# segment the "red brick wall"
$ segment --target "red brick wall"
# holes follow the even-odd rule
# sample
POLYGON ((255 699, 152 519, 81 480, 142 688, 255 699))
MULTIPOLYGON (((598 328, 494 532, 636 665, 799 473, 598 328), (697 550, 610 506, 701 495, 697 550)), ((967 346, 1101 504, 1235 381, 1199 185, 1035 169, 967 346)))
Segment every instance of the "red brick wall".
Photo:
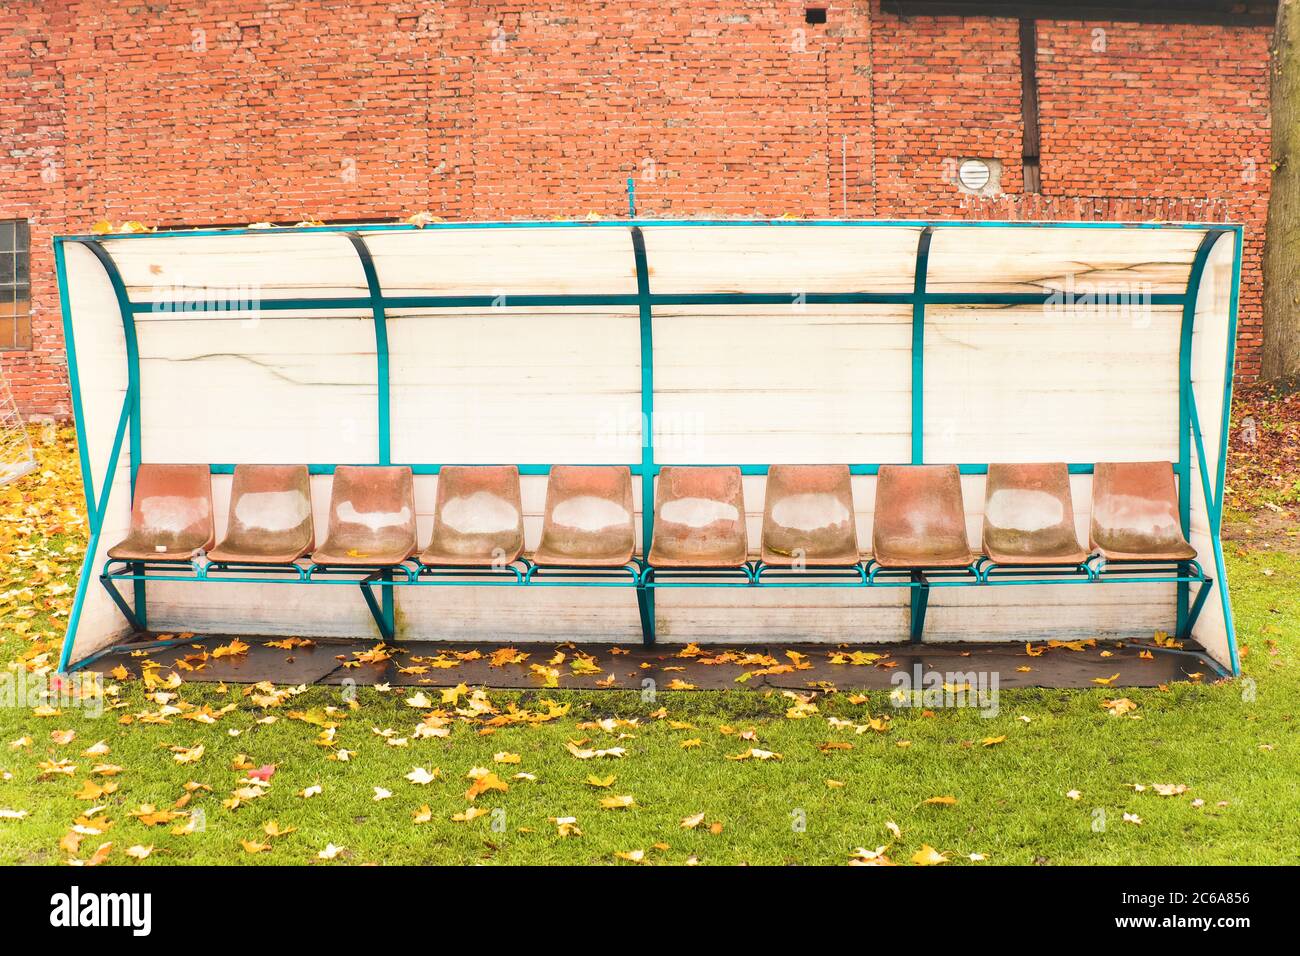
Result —
POLYGON ((1041 23, 1038 32, 1044 192, 1057 196, 1105 196, 1125 200, 1159 198, 1170 211, 1162 218, 1225 219, 1245 223, 1237 374, 1248 378, 1258 375, 1262 300, 1261 262, 1269 172, 1268 55, 1269 29, 1205 26, 1166 28, 1128 24, 1062 23, 1041 23))
POLYGON ((1009 19, 893 18, 867 2, 831 3, 827 25, 806 25, 803 2, 706 0, 678 6, 642 0, 613 4, 463 0, 158 0, 141 2, 8 0, 0 9, 0 129, 0 216, 32 219, 35 351, 0 355, 24 411, 68 413, 49 237, 86 229, 99 217, 159 224, 393 218, 426 208, 449 219, 625 214, 625 179, 636 176, 639 212, 646 215, 955 216, 1014 218, 1230 218, 1248 225, 1239 372, 1258 369, 1260 243, 1267 191, 1267 29, 1040 22, 1038 31, 1043 195, 1022 197, 1018 25, 1009 19), (1002 161, 1004 198, 973 201, 950 183, 954 160, 973 154, 1002 161))
POLYGON ((65 417, 69 412, 66 363, 62 354, 61 320, 49 238, 65 226, 70 195, 65 176, 64 86, 61 65, 69 44, 69 13, 31 0, 0 4, 0 123, 0 219, 28 219, 31 223, 32 334, 35 346, 32 351, 0 351, 0 366, 23 412, 53 412, 65 417))

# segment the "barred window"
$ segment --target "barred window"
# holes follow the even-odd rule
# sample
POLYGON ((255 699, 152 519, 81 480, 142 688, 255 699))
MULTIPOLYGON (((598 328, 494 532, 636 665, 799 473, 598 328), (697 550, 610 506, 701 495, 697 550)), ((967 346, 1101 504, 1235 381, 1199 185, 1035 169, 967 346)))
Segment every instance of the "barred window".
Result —
POLYGON ((27 220, 0 220, 0 350, 30 350, 32 346, 30 308, 30 229, 27 220))

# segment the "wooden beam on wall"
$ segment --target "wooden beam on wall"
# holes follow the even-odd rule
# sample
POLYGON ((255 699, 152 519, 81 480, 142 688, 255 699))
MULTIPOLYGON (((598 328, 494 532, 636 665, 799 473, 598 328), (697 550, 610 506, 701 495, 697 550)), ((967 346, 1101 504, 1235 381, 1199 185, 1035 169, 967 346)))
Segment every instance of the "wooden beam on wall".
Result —
POLYGON ((1036 20, 1023 17, 1019 22, 1019 46, 1021 66, 1022 96, 1022 149, 1023 193, 1041 193, 1039 103, 1036 64, 1036 20))
POLYGON ((1203 25, 1270 26, 1275 19, 1276 0, 1183 0, 1177 4, 1154 0, 1097 0, 1079 3, 1053 3, 1024 0, 1020 2, 984 2, 980 0, 882 0, 882 12, 903 17, 950 16, 1153 23, 1203 25))

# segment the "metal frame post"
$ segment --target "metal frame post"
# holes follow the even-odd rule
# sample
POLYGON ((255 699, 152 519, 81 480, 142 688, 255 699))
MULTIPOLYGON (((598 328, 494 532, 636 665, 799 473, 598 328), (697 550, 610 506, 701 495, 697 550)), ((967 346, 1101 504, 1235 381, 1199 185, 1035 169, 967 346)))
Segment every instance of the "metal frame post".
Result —
POLYGON ((932 237, 932 228, 927 226, 920 232, 916 256, 912 321, 911 358, 912 375, 911 392, 911 464, 924 464, 924 390, 925 312, 929 254, 932 237))
MULTIPOLYGON (((648 557, 653 536, 656 467, 654 447, 653 313, 644 236, 639 226, 630 229, 637 280, 641 378, 641 411, 642 447, 641 466, 642 492, 642 553, 648 557)), ((655 590, 648 587, 644 570, 637 583, 637 599, 643 642, 648 647, 656 642, 655 590)))
MULTIPOLYGON (((142 459, 142 436, 140 402, 140 367, 138 343, 134 313, 125 285, 115 261, 99 241, 85 241, 85 245, 102 265, 112 286, 122 320, 128 369, 128 394, 130 398, 130 442, 129 446, 130 492, 133 504, 138 472, 142 459)), ((133 593, 136 620, 146 629, 148 621, 146 583, 142 580, 134 582, 133 593)))
MULTIPOLYGON (((1185 538, 1190 534, 1191 492, 1190 481, 1192 425, 1191 349, 1199 287, 1209 255, 1215 243, 1228 230, 1222 229, 1208 229, 1199 243, 1190 269, 1184 299, 1180 326, 1178 410, 1178 457, 1175 467, 1178 483, 1178 496, 1180 524, 1185 538)), ((1179 582, 1176 593, 1176 634, 1185 634, 1190 626, 1189 583, 1179 582)))
MULTIPOLYGON (((372 255, 362 236, 349 231, 346 235, 358 255, 368 287, 370 307, 374 323, 376 350, 376 369, 378 460, 379 465, 391 465, 391 396, 389 348, 383 292, 377 274, 372 255)), ((391 642, 395 636, 395 596, 392 586, 381 587, 382 617, 381 630, 391 642)), ((368 602, 373 600, 369 590, 363 587, 368 602)), ((391 581, 391 574, 385 574, 381 580, 391 581)))

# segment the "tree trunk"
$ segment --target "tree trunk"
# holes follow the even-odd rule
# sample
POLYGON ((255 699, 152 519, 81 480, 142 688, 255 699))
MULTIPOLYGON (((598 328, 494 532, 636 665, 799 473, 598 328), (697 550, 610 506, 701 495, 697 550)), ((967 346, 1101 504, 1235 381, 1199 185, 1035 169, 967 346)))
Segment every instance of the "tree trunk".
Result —
POLYGON ((1300 0, 1280 0, 1273 42, 1270 91, 1271 101, 1271 182, 1263 263, 1264 298, 1262 378, 1292 388, 1300 387, 1300 0))

